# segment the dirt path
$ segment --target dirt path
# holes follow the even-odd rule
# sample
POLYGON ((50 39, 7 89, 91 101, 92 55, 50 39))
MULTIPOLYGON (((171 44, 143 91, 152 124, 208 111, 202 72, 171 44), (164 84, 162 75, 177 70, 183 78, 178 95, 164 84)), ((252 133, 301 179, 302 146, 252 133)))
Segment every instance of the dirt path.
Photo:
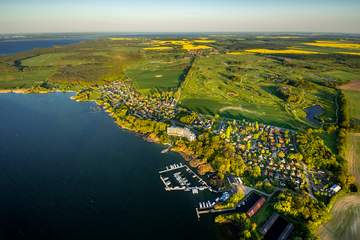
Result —
POLYGON ((360 80, 354 80, 356 81, 351 81, 351 82, 340 86, 339 88, 345 90, 360 91, 360 80))

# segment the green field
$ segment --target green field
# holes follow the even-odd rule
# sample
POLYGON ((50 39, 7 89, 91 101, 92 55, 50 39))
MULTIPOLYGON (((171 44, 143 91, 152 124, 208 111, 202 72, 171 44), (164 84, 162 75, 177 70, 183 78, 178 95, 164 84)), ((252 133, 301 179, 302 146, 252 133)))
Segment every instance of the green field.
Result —
POLYGON ((359 187, 360 185, 360 133, 351 133, 353 134, 348 134, 347 141, 347 157, 349 168, 350 173, 354 176, 359 187))
POLYGON ((90 61, 87 59, 76 59, 70 57, 76 56, 70 53, 48 53, 50 54, 45 54, 26 59, 27 60, 22 61, 22 65, 25 66, 33 67, 48 66, 52 66, 71 65, 77 65, 87 63, 90 61))
POLYGON ((137 89, 144 93, 148 92, 152 90, 171 90, 177 88, 184 74, 185 69, 189 66, 189 58, 177 60, 175 59, 164 60, 160 59, 147 59, 126 69, 125 73, 129 79, 133 81, 134 84, 137 89))
POLYGON ((360 122, 360 109, 359 105, 360 101, 360 92, 358 91, 345 90, 344 93, 347 99, 348 104, 349 108, 350 117, 352 121, 360 122))
POLYGON ((291 60, 290 66, 284 62, 258 55, 241 55, 237 56, 223 55, 217 55, 210 57, 201 57, 197 58, 185 81, 182 85, 179 91, 180 97, 180 104, 193 110, 211 114, 219 114, 225 117, 241 119, 245 118, 252 121, 258 121, 291 128, 300 128, 305 125, 311 125, 306 119, 306 114, 303 108, 319 104, 324 108, 325 113, 322 117, 329 122, 335 122, 335 90, 321 85, 317 81, 322 78, 314 72, 305 69, 304 62, 297 60, 291 60), (294 104, 288 104, 278 92, 281 87, 292 90, 297 93, 301 92, 300 100, 294 104))
POLYGON ((41 85, 44 81, 48 81, 53 86, 69 89, 79 89, 90 85, 103 84, 109 81, 120 80, 126 78, 123 71, 125 67, 141 58, 139 54, 140 46, 132 46, 110 41, 101 40, 84 42, 72 45, 60 46, 53 48, 36 49, 26 52, 22 52, 12 55, 0 57, 0 89, 23 88, 29 88, 41 85))
POLYGON ((0 85, 2 89, 27 88, 30 88, 37 85, 41 84, 43 81, 47 81, 52 74, 54 74, 54 69, 38 69, 30 72, 32 73, 30 74, 27 72, 4 73, 0 73, 0 85))

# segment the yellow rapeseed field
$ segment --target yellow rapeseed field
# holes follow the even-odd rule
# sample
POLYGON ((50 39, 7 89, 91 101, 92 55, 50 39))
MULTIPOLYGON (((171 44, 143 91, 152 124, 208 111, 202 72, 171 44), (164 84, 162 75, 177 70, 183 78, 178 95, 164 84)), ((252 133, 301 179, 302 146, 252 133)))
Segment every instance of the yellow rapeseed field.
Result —
POLYGON ((110 40, 115 41, 123 41, 132 40, 136 40, 139 38, 127 38, 123 37, 125 38, 115 37, 114 38, 110 38, 110 40))
POLYGON ((315 41, 317 42, 309 43, 304 43, 305 45, 321 47, 339 48, 348 49, 360 49, 360 44, 358 43, 354 43, 339 41, 315 41))
POLYGON ((297 39, 302 37, 298 36, 258 36, 255 38, 262 39, 266 38, 271 39, 297 39))
POLYGON ((212 47, 204 45, 194 45, 195 42, 200 43, 207 43, 214 40, 200 39, 192 41, 184 39, 182 40, 157 40, 153 41, 154 44, 159 45, 171 45, 182 46, 183 49, 188 51, 201 50, 212 49, 212 47))
POLYGON ((183 49, 188 51, 201 50, 212 49, 212 47, 204 45, 198 45, 188 44, 184 44, 183 47, 183 49))
POLYGON ((205 39, 195 39, 197 40, 193 40, 193 42, 198 43, 215 43, 216 41, 215 40, 205 39))
POLYGON ((162 45, 167 44, 178 45, 182 45, 191 43, 190 41, 186 40, 155 40, 154 43, 162 45))
POLYGON ((254 53, 242 51, 235 51, 233 52, 228 52, 225 54, 230 55, 249 55, 254 53))
POLYGON ((159 51, 170 50, 174 49, 172 47, 164 46, 160 46, 156 47, 153 47, 143 48, 144 50, 151 51, 159 51))
POLYGON ((268 49, 249 49, 244 51, 252 53, 269 54, 320 54, 319 52, 303 50, 291 49, 276 50, 268 49))
POLYGON ((338 54, 342 54, 353 55, 360 56, 360 52, 337 52, 338 54))

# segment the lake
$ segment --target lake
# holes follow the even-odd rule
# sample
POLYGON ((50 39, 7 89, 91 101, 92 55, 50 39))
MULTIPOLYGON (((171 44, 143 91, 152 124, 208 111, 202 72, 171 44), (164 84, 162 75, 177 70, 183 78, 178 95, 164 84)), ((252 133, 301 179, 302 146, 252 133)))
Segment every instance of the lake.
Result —
POLYGON ((85 40, 85 38, 62 38, 60 39, 20 39, 4 40, 0 40, 0 56, 3 55, 14 54, 18 52, 32 50, 30 49, 39 48, 45 48, 52 47, 56 45, 64 45, 77 43, 83 40, 85 40))
POLYGON ((197 220, 195 209, 199 201, 208 199, 210 194, 205 191, 196 196, 189 192, 166 192, 158 174, 159 170, 170 164, 184 162, 177 153, 160 154, 163 146, 144 141, 141 137, 117 127, 109 116, 96 108, 94 103, 80 103, 70 100, 71 93, 53 93, 41 95, 0 94, 0 183, 1 187, 0 208, 0 239, 156 239, 220 239, 219 235, 211 217, 202 217, 201 221, 197 220))

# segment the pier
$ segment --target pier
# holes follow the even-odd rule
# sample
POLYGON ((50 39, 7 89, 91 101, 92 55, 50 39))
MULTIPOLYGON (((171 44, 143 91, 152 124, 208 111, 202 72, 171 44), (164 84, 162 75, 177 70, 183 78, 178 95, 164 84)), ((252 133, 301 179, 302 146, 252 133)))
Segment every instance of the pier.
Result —
POLYGON ((217 210, 213 208, 203 209, 196 208, 195 211, 196 209, 197 218, 200 219, 200 216, 203 214, 210 214, 208 213, 215 214, 220 214, 233 212, 238 210, 237 209, 235 206, 235 208, 225 209, 219 209, 217 210))
POLYGON ((176 163, 178 164, 173 164, 166 166, 164 170, 159 171, 161 181, 163 182, 166 191, 189 191, 197 195, 199 191, 207 190, 212 191, 211 187, 199 176, 192 170, 188 166, 181 163, 176 163))
POLYGON ((166 169, 158 172, 161 173, 159 174, 171 171, 185 167, 187 167, 181 163, 179 164, 174 164, 167 166, 166 165, 166 169))

